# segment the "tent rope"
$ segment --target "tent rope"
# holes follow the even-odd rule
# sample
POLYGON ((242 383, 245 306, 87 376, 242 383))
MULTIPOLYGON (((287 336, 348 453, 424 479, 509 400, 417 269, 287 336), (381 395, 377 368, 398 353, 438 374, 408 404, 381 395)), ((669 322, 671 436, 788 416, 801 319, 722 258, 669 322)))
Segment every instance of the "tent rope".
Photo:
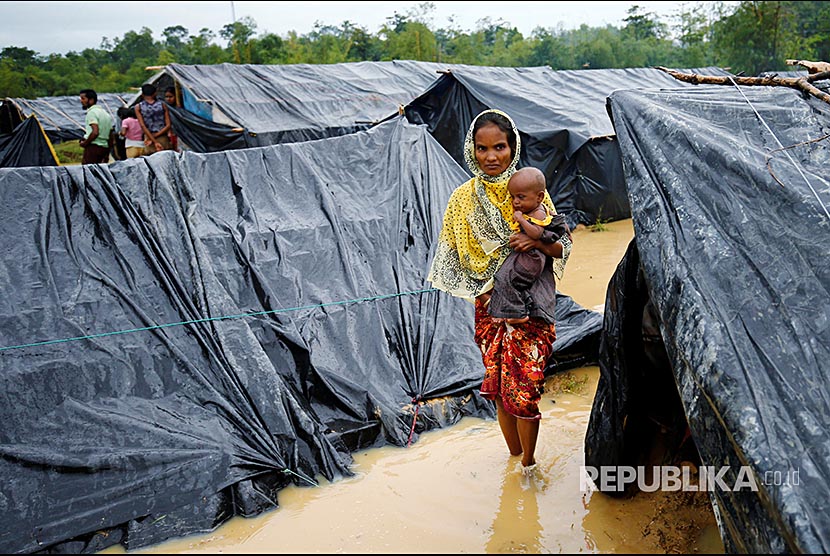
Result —
POLYGON ((411 426, 407 443, 408 448, 411 444, 411 443, 415 428, 420 406, 422 402, 420 395, 412 399, 412 403, 415 405, 415 409, 412 424, 411 426))
POLYGON ((320 308, 381 300, 410 295, 428 293, 439 291, 434 288, 433 288, 373 296, 304 306, 247 313, 204 318, 137 328, 93 334, 82 336, 48 340, 17 345, 0 347, 0 352, 9 350, 91 339, 137 332, 154 330, 178 326, 216 321, 259 316, 320 308))
POLYGON ((311 479, 288 468, 283 469, 283 473, 293 475, 305 481, 311 485, 316 487, 319 486, 317 482, 311 479))
POLYGON ((731 76, 728 76, 730 80, 741 95, 753 111, 759 120, 774 139, 779 146, 778 150, 784 152, 787 158, 796 169, 812 192, 825 212, 826 216, 830 219, 830 212, 827 207, 822 201, 817 192, 806 176, 802 171, 800 166, 793 159, 787 151, 785 146, 781 142, 764 119, 731 76))

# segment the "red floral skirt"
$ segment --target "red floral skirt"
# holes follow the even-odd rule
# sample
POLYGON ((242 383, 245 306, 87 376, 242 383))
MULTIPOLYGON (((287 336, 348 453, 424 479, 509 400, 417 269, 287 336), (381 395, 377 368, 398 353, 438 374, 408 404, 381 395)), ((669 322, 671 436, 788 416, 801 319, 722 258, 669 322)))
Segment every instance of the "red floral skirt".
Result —
POLYGON ((491 400, 500 399, 505 410, 515 417, 525 419, 541 419, 538 405, 544 385, 544 370, 556 338, 555 325, 534 317, 524 324, 508 325, 502 319, 490 317, 486 307, 479 299, 475 301, 475 340, 481 351, 485 368, 485 374, 481 389, 481 396, 491 400))

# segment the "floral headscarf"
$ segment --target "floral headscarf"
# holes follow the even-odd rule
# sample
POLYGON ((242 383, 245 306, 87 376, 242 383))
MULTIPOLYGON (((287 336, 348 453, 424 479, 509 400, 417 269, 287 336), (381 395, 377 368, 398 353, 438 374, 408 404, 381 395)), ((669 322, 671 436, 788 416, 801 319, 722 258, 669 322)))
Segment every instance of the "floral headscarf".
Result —
MULTIPOLYGON (((507 185, 519 162, 521 145, 519 133, 511 118, 499 110, 489 109, 476 116, 470 126, 465 139, 464 151, 466 163, 475 177, 457 188, 451 195, 445 214, 435 256, 427 279, 437 288, 450 294, 470 300, 492 288, 494 275, 511 251, 508 242, 510 236, 519 229, 513 218, 513 208, 507 185), (498 176, 489 176, 481 169, 475 156, 475 144, 473 132, 477 120, 487 113, 498 113, 509 121, 516 136, 516 146, 511 162, 506 170, 498 176)), ((552 201, 546 191, 544 203, 555 213, 552 201)))
POLYGON ((466 164, 474 176, 488 183, 495 183, 504 182, 506 189, 506 184, 509 179, 515 172, 520 159, 521 147, 521 140, 520 135, 512 119, 505 113, 496 109, 490 109, 482 112, 475 118, 468 129, 465 139, 464 148, 464 155, 466 164), (504 117, 510 124, 516 139, 516 144, 512 159, 505 171, 496 176, 491 176, 485 173, 480 167, 475 154, 475 142, 474 131, 476 123, 478 119, 489 113, 497 114, 504 117))

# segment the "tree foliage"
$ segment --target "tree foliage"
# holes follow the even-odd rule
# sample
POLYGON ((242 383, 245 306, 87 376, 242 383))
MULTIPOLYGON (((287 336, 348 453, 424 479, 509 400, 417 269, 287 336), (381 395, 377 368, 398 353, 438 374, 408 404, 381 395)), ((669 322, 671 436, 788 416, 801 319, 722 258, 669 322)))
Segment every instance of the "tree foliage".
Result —
POLYGON ((792 68, 784 65, 785 59, 830 60, 830 1, 759 1, 731 3, 713 2, 687 2, 667 22, 638 5, 631 5, 621 27, 583 25, 576 29, 548 26, 543 21, 526 37, 504 19, 481 18, 472 30, 461 29, 451 17, 445 28, 433 25, 435 5, 427 1, 403 13, 394 12, 375 34, 348 19, 338 26, 316 23, 309 33, 257 33, 257 23, 249 16, 223 26, 217 33, 205 27, 194 34, 182 25, 166 26, 155 39, 153 30, 145 27, 112 39, 103 36, 99 48, 42 56, 26 47, 8 46, 0 50, 0 95, 14 97, 34 97, 77 94, 80 89, 90 87, 103 92, 124 92, 135 89, 152 74, 144 68, 171 63, 192 64, 242 63, 263 64, 329 63, 404 59, 492 66, 549 66, 554 69, 611 68, 658 66, 685 68, 720 66, 749 75, 792 68))
POLYGON ((827 2, 805 1, 764 1, 760 2, 741 2, 732 13, 725 14, 713 22, 712 32, 713 56, 722 65, 731 67, 733 71, 756 75, 762 72, 793 69, 784 65, 785 59, 796 59, 829 61, 830 49, 830 7, 827 2))

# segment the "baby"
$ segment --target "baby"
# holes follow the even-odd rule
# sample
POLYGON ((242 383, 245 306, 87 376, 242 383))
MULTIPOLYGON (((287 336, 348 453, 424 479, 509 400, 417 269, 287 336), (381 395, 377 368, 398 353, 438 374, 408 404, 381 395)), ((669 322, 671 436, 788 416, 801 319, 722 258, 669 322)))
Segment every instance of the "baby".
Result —
MULTIPOLYGON (((503 318, 510 324, 526 323, 531 317, 538 317, 549 323, 554 323, 554 312, 556 287, 551 258, 538 249, 522 252, 512 252, 495 274, 493 292, 487 309, 492 317, 503 318)), ((543 203, 546 187, 544 174, 536 168, 526 167, 517 171, 508 181, 508 190, 511 196, 515 220, 524 234, 547 243, 555 242, 569 231, 562 215, 555 214, 543 203)))

